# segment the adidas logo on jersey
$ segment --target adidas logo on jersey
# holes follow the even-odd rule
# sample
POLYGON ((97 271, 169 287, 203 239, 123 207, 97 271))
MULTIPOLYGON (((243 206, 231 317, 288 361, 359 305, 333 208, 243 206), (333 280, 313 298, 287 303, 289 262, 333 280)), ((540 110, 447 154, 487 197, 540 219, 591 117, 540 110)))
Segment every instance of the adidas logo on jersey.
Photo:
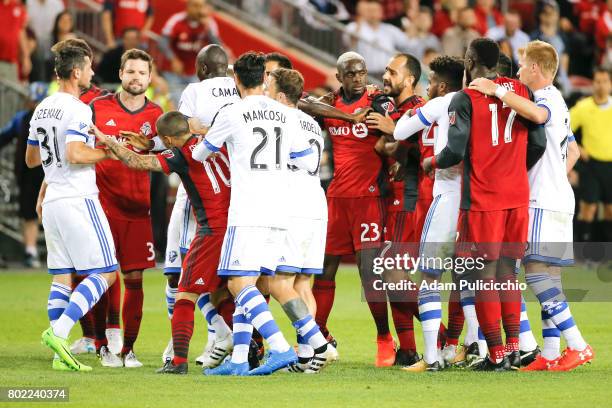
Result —
POLYGON ((80 122, 79 125, 79 129, 82 130, 87 127, 88 127, 88 125, 82 122, 80 122))
POLYGON ((232 266, 240 266, 240 263, 238 259, 236 259, 232 262, 232 266))
POLYGON ((196 280, 195 284, 198 285, 204 285, 204 282, 202 278, 198 278, 200 279, 196 280))
POLYGON ((116 124, 114 120, 112 119, 111 119, 105 123, 107 124, 105 125, 110 126, 116 126, 116 124))
POLYGON ((286 262, 286 260, 284 256, 281 256, 281 259, 280 257, 279 262, 286 262))

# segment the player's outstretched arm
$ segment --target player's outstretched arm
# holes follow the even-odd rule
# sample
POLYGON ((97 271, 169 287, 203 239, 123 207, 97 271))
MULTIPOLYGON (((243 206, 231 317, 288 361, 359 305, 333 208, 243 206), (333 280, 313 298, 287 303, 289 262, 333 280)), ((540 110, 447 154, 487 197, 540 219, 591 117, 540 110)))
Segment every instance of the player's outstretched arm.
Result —
POLYGON ((550 119, 550 113, 549 109, 515 93, 498 84, 486 78, 477 78, 470 83, 469 88, 490 96, 496 96, 512 109, 516 111, 518 115, 537 124, 544 124, 550 119))
POLYGON ((350 114, 342 111, 332 106, 311 97, 307 98, 304 98, 298 101, 297 107, 304 112, 312 116, 317 117, 343 120, 352 123, 358 123, 363 122, 370 111, 369 107, 353 114, 350 114))
POLYGON ((92 130, 98 140, 103 144, 120 160, 125 163, 128 167, 139 170, 163 171, 158 158, 154 155, 140 155, 123 146, 113 138, 107 136, 94 126, 92 130))
POLYGON ((414 116, 404 115, 400 118, 396 124, 394 129, 393 136, 395 140, 406 140, 415 136, 419 133, 416 133, 420 131, 432 124, 425 119, 423 115, 417 113, 414 116))
POLYGON ((85 144, 85 142, 77 141, 73 141, 66 144, 66 159, 71 164, 94 164, 109 157, 107 150, 92 148, 85 144))

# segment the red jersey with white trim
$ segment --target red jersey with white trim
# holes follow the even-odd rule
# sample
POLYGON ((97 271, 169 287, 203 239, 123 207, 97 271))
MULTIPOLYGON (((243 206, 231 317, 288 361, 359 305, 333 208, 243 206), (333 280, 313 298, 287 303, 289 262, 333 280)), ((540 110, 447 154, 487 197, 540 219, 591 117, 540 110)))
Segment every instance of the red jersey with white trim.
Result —
POLYGON ((224 146, 214 155, 209 156, 204 163, 193 159, 192 152, 198 142, 197 137, 191 137, 182 148, 174 148, 157 155, 163 170, 166 174, 177 173, 181 179, 191 203, 198 225, 197 235, 208 232, 214 229, 225 231, 226 227, 231 193, 230 184, 230 170, 227 150, 224 146))
MULTIPOLYGON (((418 177, 418 200, 433 200, 433 189, 434 179, 430 177, 423 171, 422 166, 423 161, 425 158, 434 156, 434 148, 435 132, 437 132, 438 123, 433 123, 432 125, 427 127, 421 132, 421 136, 418 140, 418 142, 420 153, 420 161, 418 177)), ((424 102, 415 107, 423 106, 426 103, 424 102)))
POLYGON ((100 88, 93 84, 86 90, 82 90, 79 99, 84 103, 89 105, 93 99, 110 94, 112 93, 105 89, 100 88))
MULTIPOLYGON (((365 123, 353 124, 342 120, 325 118, 323 124, 332 142, 333 151, 334 171, 333 178, 327 190, 327 197, 340 197, 349 198, 354 197, 381 196, 380 186, 385 182, 385 175, 383 171, 383 159, 375 152, 375 146, 379 136, 379 132, 368 128, 365 123)), ((346 113, 354 113, 359 110, 371 106, 372 101, 377 94, 369 96, 367 92, 357 99, 352 101, 346 101, 342 96, 342 89, 335 93, 331 105, 346 113)))
MULTIPOLYGON (((148 171, 131 169, 118 160, 105 160, 96 164, 96 178, 98 187, 100 191, 99 198, 104 209, 111 217, 128 220, 148 218, 150 214, 150 179, 148 171)), ((130 111, 119 101, 119 94, 113 94, 94 99, 90 105, 93 113, 93 122, 104 134, 113 137, 121 142, 125 139, 118 134, 120 130, 130 131, 143 134, 151 140, 157 134, 155 126, 156 121, 163 112, 158 105, 146 99, 144 106, 136 111, 130 111)), ((125 146, 134 150, 129 144, 125 146)))

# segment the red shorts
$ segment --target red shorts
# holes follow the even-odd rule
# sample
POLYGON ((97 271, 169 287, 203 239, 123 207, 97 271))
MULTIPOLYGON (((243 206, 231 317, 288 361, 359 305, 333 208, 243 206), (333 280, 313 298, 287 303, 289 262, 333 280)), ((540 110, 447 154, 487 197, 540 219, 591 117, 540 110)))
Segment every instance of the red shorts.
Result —
POLYGON ((383 233, 385 212, 382 199, 378 197, 366 197, 348 198, 328 197, 328 219, 326 248, 325 253, 331 255, 345 255, 352 254, 362 249, 379 248, 384 238, 383 233))
POLYGON ((418 241, 415 232, 415 225, 416 211, 387 211, 385 230, 385 241, 388 241, 396 243, 405 243, 418 241))
POLYGON ((150 218, 144 219, 127 220, 119 218, 114 218, 106 214, 114 240, 116 251, 116 257, 123 273, 155 267, 155 251, 153 241, 152 225, 150 218))
POLYGON ((224 240, 225 230, 220 231, 214 231, 207 234, 202 234, 197 232, 191 243, 190 247, 183 262, 183 270, 180 276, 178 288, 178 292, 185 292, 199 294, 215 291, 221 284, 222 280, 217 274, 222 245, 224 240))
POLYGON ((456 247, 457 257, 482 257, 490 261, 498 260, 500 256, 515 259, 521 259, 524 255, 527 241, 529 217, 528 207, 491 211, 480 211, 460 210, 457 229, 458 233, 458 243, 456 247))
POLYGON ((417 202, 415 212, 415 221, 414 219, 415 227, 415 236, 417 241, 420 242, 423 228, 425 223, 426 217, 432 202, 433 202, 433 199, 418 199, 417 202))

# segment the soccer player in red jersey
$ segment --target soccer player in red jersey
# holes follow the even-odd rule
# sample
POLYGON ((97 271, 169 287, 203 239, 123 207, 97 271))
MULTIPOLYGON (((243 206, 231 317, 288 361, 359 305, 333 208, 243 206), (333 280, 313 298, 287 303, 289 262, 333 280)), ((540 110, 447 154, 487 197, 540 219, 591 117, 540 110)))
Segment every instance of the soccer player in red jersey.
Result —
POLYGON ((198 225, 197 231, 184 261, 172 321, 172 331, 174 350, 174 358, 167 361, 157 373, 176 374, 186 374, 188 369, 187 359, 189 344, 193 332, 195 302, 201 294, 214 291, 221 285, 221 279, 217 274, 217 268, 226 227, 230 196, 230 185, 222 180, 229 180, 230 174, 226 151, 223 149, 206 160, 204 167, 209 166, 211 171, 205 171, 201 162, 193 159, 192 150, 199 140, 190 133, 188 121, 180 112, 167 112, 159 118, 156 125, 161 138, 169 149, 158 155, 140 155, 122 146, 113 138, 97 133, 98 138, 130 168, 141 170, 162 171, 168 174, 173 172, 179 175, 192 204, 198 225))
MULTIPOLYGON (((476 288, 476 309, 479 322, 486 338, 490 355, 476 369, 487 371, 502 371, 510 369, 510 364, 505 352, 518 352, 518 343, 521 297, 517 285, 495 286, 496 283, 515 284, 514 268, 517 260, 523 257, 527 239, 529 192, 527 170, 544 154, 546 139, 542 128, 524 120, 516 118, 516 113, 506 106, 498 99, 488 97, 474 90, 467 89, 457 93, 453 98, 449 107, 449 123, 448 144, 440 153, 422 163, 425 171, 448 168, 463 161, 463 177, 458 232, 457 256, 464 258, 480 258, 484 268, 474 268, 476 288), (499 324, 501 318, 504 324, 507 346, 504 350, 499 324)), ((495 71, 499 57, 499 47, 493 40, 479 37, 470 44, 465 57, 466 79, 468 83, 474 78, 485 77, 522 96, 529 97, 529 90, 517 80, 497 76, 495 71)))
MULTIPOLYGON (((385 241, 393 243, 390 250, 385 252, 385 257, 392 257, 396 254, 408 253, 415 254, 418 250, 417 243, 420 237, 416 236, 415 214, 417 199, 418 174, 420 169, 419 150, 417 143, 399 142, 390 142, 383 138, 379 138, 376 147, 379 154, 389 156, 389 163, 391 171, 393 192, 387 200, 387 214, 385 226, 385 241)), ((369 126, 391 136, 397 120, 408 111, 423 103, 423 99, 414 93, 414 88, 421 74, 420 62, 413 56, 408 54, 398 54, 389 61, 383 76, 384 94, 393 98, 396 111, 383 115, 377 112, 370 113, 366 121, 369 126)), ((399 290, 391 291, 387 290, 387 294, 391 308, 392 314, 400 345, 396 355, 394 349, 386 355, 391 357, 395 354, 395 360, 380 361, 381 365, 413 365, 418 359, 414 335, 413 316, 419 314, 415 291, 399 290)), ((385 281, 398 283, 402 281, 410 280, 410 275, 403 270, 386 271, 383 276, 385 281)), ((386 303, 383 312, 387 312, 386 303)), ((390 343, 378 343, 384 346, 390 343)))
POLYGON ((130 1, 120 0, 105 0, 102 15, 102 25, 107 47, 112 48, 116 47, 116 39, 121 37, 126 29, 131 28, 135 28, 140 32, 146 32, 150 30, 154 22, 153 9, 150 0, 134 0, 130 1))
MULTIPOLYGON (((124 340, 121 352, 123 362, 107 351, 106 338, 102 336, 100 318, 96 318, 96 345, 104 365, 111 366, 141 367, 132 349, 138 335, 142 313, 143 296, 142 283, 142 270, 156 266, 150 215, 150 181, 148 172, 130 169, 119 161, 107 160, 96 165, 96 176, 102 206, 108 218, 116 245, 117 255, 123 275, 125 291, 122 312, 124 331, 124 340)), ((122 81, 122 91, 116 94, 97 98, 90 105, 93 112, 94 124, 103 132, 120 141, 125 139, 120 132, 142 133, 151 140, 156 134, 155 122, 162 112, 160 107, 146 98, 144 94, 151 80, 152 58, 146 52, 136 49, 125 51, 122 57, 119 75, 122 81)))

